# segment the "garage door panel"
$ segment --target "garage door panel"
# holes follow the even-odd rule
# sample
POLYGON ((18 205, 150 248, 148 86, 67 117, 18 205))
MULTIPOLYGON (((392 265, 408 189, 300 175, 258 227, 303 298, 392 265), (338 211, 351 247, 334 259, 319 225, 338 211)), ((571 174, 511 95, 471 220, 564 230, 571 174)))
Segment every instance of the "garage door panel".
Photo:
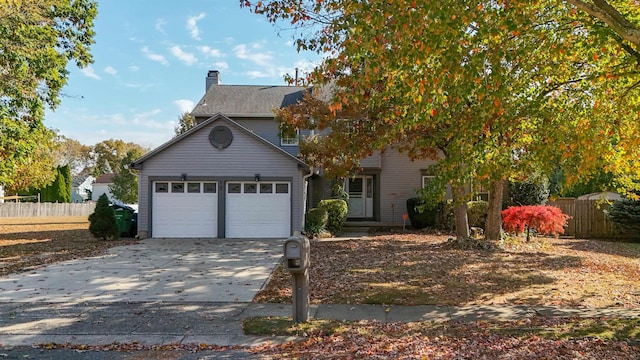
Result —
MULTIPOLYGON (((262 238, 280 238, 290 236, 291 226, 291 204, 290 183, 285 183, 278 187, 279 191, 287 190, 287 193, 275 193, 276 183, 265 183, 261 182, 257 192, 253 183, 244 183, 250 186, 242 186, 242 193, 227 193, 226 208, 226 237, 235 238, 257 237, 262 238), (245 194, 245 187, 250 192, 245 194), (265 193, 271 188, 272 193, 265 193)), ((236 183, 231 183, 233 191, 237 191, 236 183)), ((228 186, 227 190, 232 189, 228 186)))
MULTIPOLYGON (((198 182, 168 182, 169 186, 154 186, 154 189, 181 189, 197 189, 202 192, 154 192, 153 207, 152 233, 153 237, 217 237, 217 219, 218 197, 216 192, 204 192, 204 183, 198 187, 190 186, 198 182)), ((211 191, 211 185, 206 187, 211 191)), ((207 181, 208 185, 213 184, 207 181)))

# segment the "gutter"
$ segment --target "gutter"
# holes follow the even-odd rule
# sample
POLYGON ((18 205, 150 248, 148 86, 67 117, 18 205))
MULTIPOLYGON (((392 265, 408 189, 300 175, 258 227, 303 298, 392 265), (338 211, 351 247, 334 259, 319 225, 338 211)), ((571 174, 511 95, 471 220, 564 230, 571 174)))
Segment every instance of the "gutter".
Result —
POLYGON ((319 170, 313 166, 309 166, 309 174, 303 176, 303 200, 302 215, 301 217, 302 221, 301 228, 301 232, 304 232, 305 228, 306 217, 308 192, 309 178, 319 173, 319 170))

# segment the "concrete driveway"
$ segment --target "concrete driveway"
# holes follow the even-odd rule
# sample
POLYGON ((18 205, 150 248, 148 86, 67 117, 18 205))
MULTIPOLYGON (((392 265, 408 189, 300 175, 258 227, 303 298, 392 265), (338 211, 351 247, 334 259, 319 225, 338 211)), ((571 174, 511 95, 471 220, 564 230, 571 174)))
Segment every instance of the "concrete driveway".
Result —
POLYGON ((0 302, 143 302, 156 301, 179 302, 250 302, 256 293, 264 284, 282 256, 283 240, 267 239, 147 239, 133 245, 112 248, 106 255, 53 264, 28 272, 0 278, 0 302))

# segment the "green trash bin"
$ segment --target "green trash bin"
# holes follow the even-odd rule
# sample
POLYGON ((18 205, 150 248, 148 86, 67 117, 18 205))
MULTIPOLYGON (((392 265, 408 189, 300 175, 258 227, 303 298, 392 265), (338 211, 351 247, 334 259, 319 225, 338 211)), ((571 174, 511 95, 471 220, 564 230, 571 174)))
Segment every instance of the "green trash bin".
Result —
POLYGON ((132 224, 132 218, 133 212, 127 209, 117 207, 113 209, 115 214, 116 222, 119 229, 121 235, 129 235, 132 224))

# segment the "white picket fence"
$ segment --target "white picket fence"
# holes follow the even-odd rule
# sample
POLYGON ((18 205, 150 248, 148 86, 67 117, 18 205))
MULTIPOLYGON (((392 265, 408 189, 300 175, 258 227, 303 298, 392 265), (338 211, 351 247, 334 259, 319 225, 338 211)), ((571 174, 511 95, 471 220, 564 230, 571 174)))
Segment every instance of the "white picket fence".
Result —
POLYGON ((19 203, 0 203, 0 217, 51 217, 74 216, 88 216, 95 211, 95 203, 19 203))

